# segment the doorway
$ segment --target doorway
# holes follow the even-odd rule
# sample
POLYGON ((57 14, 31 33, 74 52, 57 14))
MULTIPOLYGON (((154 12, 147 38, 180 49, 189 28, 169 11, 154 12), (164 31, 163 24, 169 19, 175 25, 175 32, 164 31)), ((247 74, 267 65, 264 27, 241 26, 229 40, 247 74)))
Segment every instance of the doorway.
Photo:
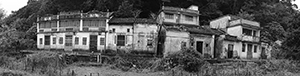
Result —
POLYGON ((97 51, 97 38, 98 40, 97 35, 90 35, 90 42, 89 47, 90 51, 97 51))
POLYGON ((45 44, 43 45, 50 45, 50 36, 48 35, 45 36, 45 41, 44 42, 45 44))
POLYGON ((252 58, 252 47, 253 45, 252 44, 248 44, 247 51, 247 58, 252 58))
POLYGON ((233 58, 233 51, 234 45, 232 44, 228 44, 228 53, 227 51, 228 58, 233 58))
POLYGON ((201 41, 197 41, 196 44, 196 49, 199 53, 203 54, 203 42, 201 41))

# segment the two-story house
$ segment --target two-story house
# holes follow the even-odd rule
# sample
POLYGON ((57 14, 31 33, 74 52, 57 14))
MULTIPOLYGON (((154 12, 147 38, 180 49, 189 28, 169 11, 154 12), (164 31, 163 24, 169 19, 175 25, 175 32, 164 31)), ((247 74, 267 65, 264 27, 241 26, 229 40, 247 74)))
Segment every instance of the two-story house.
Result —
POLYGON ((157 42, 158 36, 158 32, 160 27, 157 24, 154 19, 138 18, 113 18, 108 22, 109 24, 109 34, 107 38, 110 39, 107 41, 108 43, 107 49, 116 50, 120 50, 130 52, 134 51, 135 52, 145 52, 156 53, 157 42))
POLYGON ((180 51, 184 48, 191 48, 195 50, 199 53, 203 55, 207 55, 207 57, 213 57, 214 47, 215 43, 214 41, 215 35, 217 35, 220 33, 216 33, 215 30, 211 30, 210 28, 205 28, 199 25, 199 13, 198 6, 196 6, 192 5, 191 7, 185 8, 171 7, 163 6, 161 10, 157 19, 157 22, 161 25, 162 25, 164 29, 162 30, 166 33, 159 37, 165 37, 164 42, 163 40, 163 45, 159 46, 164 46, 163 51, 164 51, 164 55, 175 52, 180 51))
POLYGON ((241 18, 235 16, 227 15, 211 21, 210 23, 210 27, 213 28, 220 29, 226 32, 228 34, 224 36, 223 35, 224 41, 223 43, 222 41, 223 47, 222 49, 221 47, 222 54, 226 54, 224 55, 229 58, 234 57, 231 55, 236 55, 237 57, 244 58, 259 58, 261 53, 260 36, 260 24, 257 22, 241 18))
POLYGON ((90 50, 92 51, 103 50, 106 44, 106 31, 108 31, 108 25, 107 23, 111 14, 110 12, 90 12, 86 13, 78 12, 62 12, 58 15, 52 15, 43 17, 39 17, 37 21, 37 47, 40 49, 53 49, 74 50, 90 50))

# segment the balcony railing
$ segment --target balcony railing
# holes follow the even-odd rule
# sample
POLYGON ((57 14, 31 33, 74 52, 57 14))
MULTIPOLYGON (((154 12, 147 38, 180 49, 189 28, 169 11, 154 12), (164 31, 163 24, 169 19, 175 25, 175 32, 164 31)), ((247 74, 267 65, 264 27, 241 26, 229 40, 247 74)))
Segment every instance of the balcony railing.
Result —
POLYGON ((257 22, 244 19, 240 19, 236 20, 230 21, 230 26, 232 26, 240 24, 246 24, 256 26, 260 27, 259 26, 261 25, 257 22))
POLYGON ((260 37, 253 36, 243 35, 243 37, 242 35, 240 39, 243 41, 257 42, 259 42, 260 38, 260 37))

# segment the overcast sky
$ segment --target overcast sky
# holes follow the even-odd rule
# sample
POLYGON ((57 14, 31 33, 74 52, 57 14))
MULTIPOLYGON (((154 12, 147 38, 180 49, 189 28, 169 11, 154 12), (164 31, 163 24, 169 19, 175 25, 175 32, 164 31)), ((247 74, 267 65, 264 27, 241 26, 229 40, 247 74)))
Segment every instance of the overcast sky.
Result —
MULTIPOLYGON (((0 8, 4 9, 6 11, 7 15, 11 13, 11 11, 15 11, 21 8, 26 5, 28 0, 0 0, 0 8)), ((300 9, 300 0, 296 0, 296 2, 295 2, 298 6, 300 9)))

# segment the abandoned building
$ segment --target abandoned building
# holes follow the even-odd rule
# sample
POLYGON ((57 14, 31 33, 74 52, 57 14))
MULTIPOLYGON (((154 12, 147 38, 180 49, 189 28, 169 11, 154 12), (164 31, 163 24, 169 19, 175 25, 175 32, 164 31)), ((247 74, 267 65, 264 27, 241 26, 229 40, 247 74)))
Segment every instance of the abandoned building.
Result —
POLYGON ((107 49, 117 50, 132 51, 141 51, 145 52, 146 51, 155 53, 156 51, 157 42, 158 36, 159 27, 155 21, 154 19, 136 18, 113 18, 108 22, 109 24, 109 34, 107 38, 109 39, 107 42, 107 49))
POLYGON ((69 51, 78 49, 87 50, 91 50, 95 51, 103 49, 107 40, 105 38, 107 34, 106 33, 108 27, 108 23, 109 17, 111 13, 109 12, 91 12, 87 13, 75 12, 62 12, 58 15, 52 15, 38 18, 37 23, 37 47, 40 49, 60 49, 69 50, 69 51))
POLYGON ((180 8, 163 6, 156 19, 136 18, 114 18, 111 12, 90 12, 86 13, 76 12, 65 12, 58 15, 54 15, 38 18, 37 23, 37 33, 38 31, 37 40, 37 47, 40 49, 61 49, 70 51, 79 50, 99 51, 108 50, 113 50, 129 52, 135 51, 136 52, 150 52, 160 56, 165 56, 180 51, 185 48, 192 49, 208 58, 262 58, 260 57, 270 58, 270 50, 272 50, 268 42, 261 41, 260 36, 260 24, 257 22, 230 15, 224 16, 211 21, 209 25, 199 25, 199 12, 198 7, 193 5, 187 8, 180 8))

